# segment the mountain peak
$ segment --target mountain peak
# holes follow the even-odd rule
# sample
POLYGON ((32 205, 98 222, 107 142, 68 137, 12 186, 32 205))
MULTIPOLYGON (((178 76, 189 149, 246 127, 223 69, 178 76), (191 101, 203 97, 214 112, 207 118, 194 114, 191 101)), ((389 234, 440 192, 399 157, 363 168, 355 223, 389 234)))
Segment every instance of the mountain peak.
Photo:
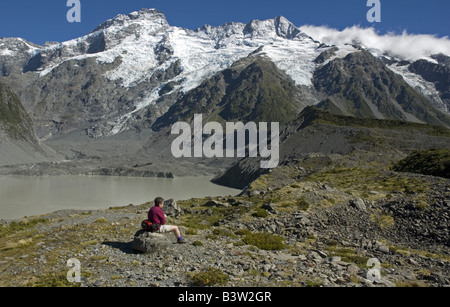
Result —
POLYGON ((282 37, 289 38, 289 39, 294 37, 301 32, 294 24, 284 17, 283 16, 279 16, 275 18, 275 24, 276 30, 278 35, 282 37))
POLYGON ((287 39, 291 39, 295 38, 298 34, 302 33, 295 25, 283 16, 278 16, 277 18, 260 21, 262 20, 253 20, 247 24, 244 29, 244 33, 253 36, 266 36, 271 34, 275 34, 280 37, 287 39))
POLYGON ((160 11, 156 9, 147 9, 145 8, 138 11, 132 12, 126 15, 124 14, 120 14, 115 17, 104 22, 97 27, 93 32, 106 29, 116 25, 121 27, 126 26, 136 21, 142 21, 149 22, 156 25, 167 26, 168 24, 165 15, 160 11))

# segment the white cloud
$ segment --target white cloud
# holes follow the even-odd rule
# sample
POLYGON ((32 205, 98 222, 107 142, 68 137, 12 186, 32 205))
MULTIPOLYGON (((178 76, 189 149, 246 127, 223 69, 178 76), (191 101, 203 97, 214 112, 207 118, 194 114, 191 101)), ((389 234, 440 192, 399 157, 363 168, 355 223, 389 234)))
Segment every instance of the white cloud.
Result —
POLYGON ((422 58, 429 58, 430 55, 441 53, 450 56, 450 39, 447 37, 439 38, 432 35, 416 34, 409 34, 405 31, 401 35, 390 33, 383 35, 379 35, 374 28, 362 28, 358 26, 347 28, 341 31, 323 26, 315 26, 305 25, 299 29, 316 40, 326 44, 339 46, 340 45, 357 43, 368 49, 377 49, 383 52, 388 52, 389 54, 401 59, 413 61, 422 58))

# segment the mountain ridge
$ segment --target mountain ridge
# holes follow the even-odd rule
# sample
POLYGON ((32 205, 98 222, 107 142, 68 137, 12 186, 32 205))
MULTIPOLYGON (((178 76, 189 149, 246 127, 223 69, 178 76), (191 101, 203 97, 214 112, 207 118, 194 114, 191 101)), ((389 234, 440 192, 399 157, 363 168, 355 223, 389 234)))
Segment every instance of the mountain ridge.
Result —
POLYGON ((352 53, 341 59, 336 59, 316 70, 314 77, 314 85, 319 92, 324 92, 327 96, 327 103, 321 103, 324 108, 338 109, 342 115, 352 115, 358 117, 371 117, 383 119, 397 119, 409 121, 425 122, 450 127, 450 117, 435 111, 424 97, 410 88, 405 81, 385 66, 382 62, 365 50, 358 53, 352 53), (329 105, 331 100, 335 107, 329 105))
MULTIPOLYGON (((299 85, 311 86, 314 71, 327 63, 314 63, 318 56, 334 46, 325 46, 307 35, 282 16, 265 20, 253 20, 248 23, 229 23, 216 27, 206 26, 193 30, 183 29, 169 25, 163 13, 155 9, 144 9, 125 15, 121 14, 101 24, 90 33, 80 38, 61 43, 38 47, 32 45, 31 57, 24 66, 24 72, 34 72, 40 75, 27 78, 43 80, 69 60, 74 67, 81 61, 91 61, 84 70, 88 73, 92 68, 104 77, 104 82, 111 83, 110 89, 113 93, 114 99, 119 100, 123 97, 122 91, 133 88, 136 92, 128 96, 125 102, 127 109, 116 105, 111 111, 103 110, 110 114, 105 120, 95 114, 89 120, 94 124, 82 124, 81 130, 93 137, 100 137, 115 134, 135 126, 136 118, 149 113, 163 114, 177 98, 190 90, 195 88, 220 70, 230 67, 234 63, 260 48, 276 65, 280 69, 284 71, 299 85), (175 64, 180 72, 161 82, 148 82, 160 72, 171 69, 175 64), (119 63, 114 68, 102 69, 113 63, 119 63)), ((32 115, 40 101, 29 101, 32 94, 17 84, 9 84, 14 87, 32 115)), ((351 46, 339 46, 328 60, 343 57, 359 49, 351 46)), ((48 122, 37 125, 53 126, 52 131, 42 132, 36 128, 40 138, 47 138, 58 132, 57 126, 65 125, 59 118, 54 125, 48 122)), ((145 120, 152 122, 156 120, 154 116, 145 120)), ((0 54, 12 53, 7 49, 0 54)), ((71 97, 63 98, 70 101, 71 97)))
POLYGON ((339 114, 368 117, 399 119, 448 126, 447 89, 442 86, 442 93, 437 89, 446 77, 447 54, 426 59, 439 67, 433 71, 444 72, 438 80, 428 77, 426 65, 415 71, 413 64, 376 50, 361 46, 344 44, 333 46, 325 44, 309 36, 282 16, 243 23, 234 22, 215 27, 206 25, 195 30, 185 29, 169 25, 163 13, 154 9, 144 9, 125 15, 119 15, 101 24, 90 33, 82 37, 61 43, 49 43, 43 46, 37 46, 19 39, 0 39, 0 80, 14 89, 32 119, 38 139, 63 150, 69 160, 84 156, 76 153, 83 152, 85 156, 105 157, 111 145, 108 140, 127 139, 134 145, 125 151, 131 156, 120 163, 129 163, 140 150, 151 156, 159 156, 151 147, 168 146, 167 127, 178 120, 191 120, 193 112, 204 113, 204 120, 277 121, 284 125, 291 121, 307 106, 317 105, 339 114), (367 104, 357 112, 347 112, 346 104, 355 109, 360 100, 367 104), (336 71, 339 82, 330 77, 329 68, 336 71), (384 102, 378 106, 370 100, 380 98, 384 102), (337 85, 346 93, 334 93, 337 85), (378 82, 384 75, 386 83, 378 82), (357 73, 365 77, 357 80, 357 73), (164 128, 161 135, 157 135, 160 128, 164 128), (253 58, 253 63, 242 65, 253 58), (362 61, 349 60, 363 57, 362 61), (90 150, 82 144, 93 146, 90 150), (149 138, 142 143, 142 137, 149 138))

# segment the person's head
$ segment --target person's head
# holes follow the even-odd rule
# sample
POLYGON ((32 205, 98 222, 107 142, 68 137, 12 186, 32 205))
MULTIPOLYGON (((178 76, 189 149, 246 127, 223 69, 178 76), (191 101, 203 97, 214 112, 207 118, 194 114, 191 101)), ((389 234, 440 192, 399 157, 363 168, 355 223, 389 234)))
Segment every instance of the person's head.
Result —
POLYGON ((164 204, 164 199, 162 197, 158 197, 154 199, 155 206, 157 206, 162 207, 164 204))

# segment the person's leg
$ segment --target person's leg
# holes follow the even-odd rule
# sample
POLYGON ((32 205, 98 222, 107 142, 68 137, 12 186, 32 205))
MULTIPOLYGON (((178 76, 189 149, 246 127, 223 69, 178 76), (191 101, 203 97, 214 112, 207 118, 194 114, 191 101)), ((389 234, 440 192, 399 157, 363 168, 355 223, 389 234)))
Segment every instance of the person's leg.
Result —
POLYGON ((172 230, 177 239, 179 239, 181 236, 179 229, 177 226, 171 226, 173 227, 172 230))
POLYGON ((177 239, 177 243, 185 243, 187 242, 183 239, 178 227, 179 226, 172 226, 172 230, 175 235, 177 239))
POLYGON ((177 241, 181 241, 182 239, 181 233, 180 232, 178 226, 168 225, 162 225, 159 231, 160 233, 164 233, 172 231, 176 237, 177 241))

